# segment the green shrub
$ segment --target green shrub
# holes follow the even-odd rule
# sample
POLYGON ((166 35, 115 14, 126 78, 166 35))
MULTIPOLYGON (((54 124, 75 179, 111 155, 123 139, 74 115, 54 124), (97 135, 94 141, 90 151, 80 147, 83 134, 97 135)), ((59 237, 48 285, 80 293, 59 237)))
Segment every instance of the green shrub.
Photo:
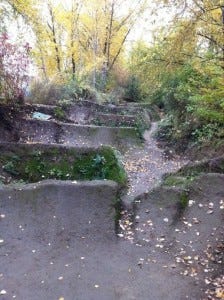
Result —
POLYGON ((163 108, 168 116, 160 123, 158 136, 163 139, 173 143, 171 144, 181 144, 185 147, 190 144, 195 145, 214 141, 223 137, 224 113, 223 96, 224 98, 224 90, 220 79, 218 70, 215 78, 212 78, 211 74, 203 73, 196 69, 190 64, 185 64, 177 69, 175 72, 166 73, 163 77, 162 83, 159 89, 153 94, 152 102, 163 108))
POLYGON ((134 76, 130 76, 127 82, 126 88, 125 89, 124 98, 128 100, 133 102, 137 102, 141 101, 141 94, 140 87, 140 83, 137 77, 133 75, 134 76))
POLYGON ((212 124, 209 124, 203 125, 200 127, 196 129, 192 132, 192 135, 196 142, 199 143, 207 142, 213 140, 216 136, 218 139, 218 136, 220 132, 221 128, 219 128, 220 126, 216 123, 212 124))
POLYGON ((88 99, 99 102, 103 102, 103 94, 99 92, 95 89, 82 80, 76 79, 70 80, 72 79, 66 79, 64 80, 53 80, 45 82, 43 81, 34 81, 31 85, 29 94, 26 98, 26 101, 33 103, 53 105, 58 104, 58 102, 64 99, 72 102, 78 99, 88 99))

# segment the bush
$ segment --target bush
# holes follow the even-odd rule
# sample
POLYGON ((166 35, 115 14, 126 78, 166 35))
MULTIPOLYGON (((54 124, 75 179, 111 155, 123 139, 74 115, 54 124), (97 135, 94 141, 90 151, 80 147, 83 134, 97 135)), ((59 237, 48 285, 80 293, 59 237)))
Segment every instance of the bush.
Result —
POLYGON ((63 92, 62 94, 63 86, 63 85, 59 83, 52 82, 34 81, 31 85, 30 89, 29 94, 26 98, 26 101, 30 102, 30 103, 47 104, 51 105, 56 104, 58 100, 63 98, 63 92))
POLYGON ((139 102, 141 99, 140 85, 139 81, 137 77, 133 75, 129 77, 125 90, 125 94, 124 96, 125 100, 127 100, 133 102, 139 102))
POLYGON ((215 139, 223 138, 224 136, 224 131, 222 126, 221 126, 217 123, 208 123, 210 124, 201 125, 203 126, 199 127, 192 132, 192 137, 194 138, 195 142, 200 144, 209 142, 215 139))
POLYGON ((29 94, 26 99, 28 102, 42 104, 54 105, 61 101, 67 101, 71 103, 76 100, 83 99, 87 99, 99 102, 105 101, 103 99, 103 94, 98 92, 93 88, 82 81, 77 79, 73 80, 62 80, 60 81, 56 79, 47 82, 41 81, 34 81, 31 85, 29 94))
POLYGON ((224 122, 224 110, 223 101, 224 91, 220 79, 218 69, 215 79, 205 69, 203 73, 189 64, 180 67, 174 72, 168 73, 163 76, 163 81, 160 88, 154 94, 152 102, 163 108, 168 116, 161 124, 159 130, 158 134, 160 138, 177 145, 180 144, 185 147, 189 144, 197 145, 220 139, 223 134, 222 130, 224 122))

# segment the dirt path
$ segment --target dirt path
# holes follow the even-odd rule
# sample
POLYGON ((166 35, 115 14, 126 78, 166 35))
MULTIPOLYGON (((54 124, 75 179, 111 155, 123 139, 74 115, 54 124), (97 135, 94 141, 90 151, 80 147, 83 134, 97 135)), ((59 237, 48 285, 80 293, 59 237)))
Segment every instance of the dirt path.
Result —
POLYGON ((142 146, 134 146, 127 151, 124 156, 124 163, 126 171, 128 175, 129 182, 129 186, 128 195, 131 197, 135 197, 143 193, 147 192, 151 190, 161 182, 162 175, 169 172, 174 172, 181 168, 187 161, 184 159, 176 155, 170 158, 165 155, 163 150, 158 147, 156 140, 153 136, 157 128, 157 123, 155 122, 151 124, 151 129, 145 132, 144 137, 145 141, 142 146))

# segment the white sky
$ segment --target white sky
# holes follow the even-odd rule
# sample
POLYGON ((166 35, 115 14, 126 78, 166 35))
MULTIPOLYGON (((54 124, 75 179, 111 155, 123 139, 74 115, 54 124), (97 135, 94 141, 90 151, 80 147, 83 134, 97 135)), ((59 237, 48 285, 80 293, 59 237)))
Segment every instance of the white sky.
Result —
MULTIPOLYGON (((173 14, 165 9, 159 9, 157 4, 153 4, 153 0, 148 0, 149 3, 149 7, 139 19, 131 31, 129 35, 127 40, 127 44, 128 48, 131 48, 131 45, 136 41, 140 39, 144 40, 146 42, 151 43, 153 40, 153 32, 156 32, 156 28, 160 26, 166 26, 171 18, 173 14), (152 15, 152 11, 154 12, 152 15)), ((9 22, 8 26, 10 35, 13 40, 18 39, 18 24, 23 29, 21 35, 24 42, 24 32, 26 32, 25 39, 31 44, 34 39, 32 36, 32 32, 27 25, 24 28, 24 23, 22 19, 15 22, 9 22)), ((121 14, 127 12, 127 3, 129 2, 129 8, 135 6, 139 0, 128 0, 124 1, 120 0, 125 6, 120 5, 120 10, 121 14)), ((56 4, 70 5, 71 0, 52 0, 56 4)))

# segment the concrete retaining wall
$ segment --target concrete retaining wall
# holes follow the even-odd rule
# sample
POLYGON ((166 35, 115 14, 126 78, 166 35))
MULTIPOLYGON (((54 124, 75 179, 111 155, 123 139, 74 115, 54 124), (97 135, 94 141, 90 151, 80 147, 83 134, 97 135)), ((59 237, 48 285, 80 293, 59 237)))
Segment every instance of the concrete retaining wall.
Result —
POLYGON ((82 236, 91 235, 94 239, 99 240, 106 237, 110 240, 114 235, 115 224, 114 219, 115 213, 112 205, 117 193, 117 184, 111 181, 74 182, 67 182, 48 180, 40 183, 11 188, 0 186, 0 195, 1 193, 0 204, 1 214, 5 215, 4 222, 1 222, 0 236, 7 243, 15 243, 24 233, 19 230, 19 224, 22 228, 26 228, 26 238, 31 248, 37 241, 42 244, 50 243, 53 247, 62 240, 66 243, 66 238, 77 238, 82 236), (7 240, 10 236, 10 242, 7 240), (48 236, 48 242, 45 241, 48 236))
POLYGON ((25 120, 21 121, 21 127, 19 131, 20 142, 27 142, 50 143, 55 143, 64 144, 72 146, 76 146, 81 147, 85 146, 92 147, 97 147, 101 145, 108 145, 116 147, 119 149, 126 147, 130 143, 136 143, 140 142, 140 140, 137 129, 125 127, 121 128, 111 127, 89 126, 85 126, 62 123, 58 123, 53 121, 25 120))

